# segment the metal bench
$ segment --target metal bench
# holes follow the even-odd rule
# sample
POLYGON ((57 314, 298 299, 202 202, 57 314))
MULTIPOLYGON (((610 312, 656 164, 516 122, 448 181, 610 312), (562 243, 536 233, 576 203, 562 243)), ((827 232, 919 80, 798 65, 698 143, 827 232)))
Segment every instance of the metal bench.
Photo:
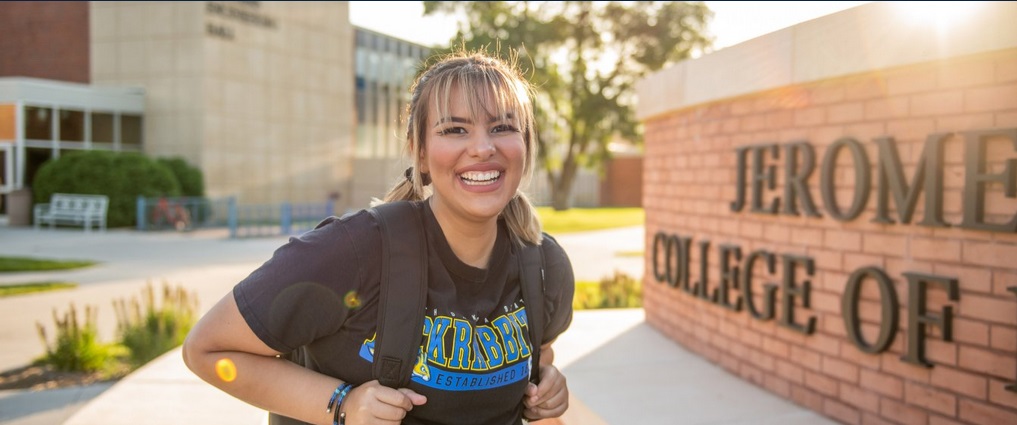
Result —
POLYGON ((37 230, 42 223, 48 223, 51 229, 57 224, 63 224, 82 225, 87 233, 93 224, 97 225, 100 231, 105 231, 109 198, 104 195, 89 195, 56 193, 51 196, 50 203, 38 204, 34 206, 34 226, 37 230))

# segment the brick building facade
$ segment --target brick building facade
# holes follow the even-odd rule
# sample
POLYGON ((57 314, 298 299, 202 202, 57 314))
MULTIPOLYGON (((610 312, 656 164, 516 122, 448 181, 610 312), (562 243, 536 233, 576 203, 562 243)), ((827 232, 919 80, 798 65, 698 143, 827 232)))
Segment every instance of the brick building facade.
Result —
POLYGON ((0 11, 0 28, 3 28, 4 36, 0 38, 0 76, 13 76, 32 77, 80 83, 90 83, 89 2, 67 2, 55 1, 51 2, 8 2, 0 11))
POLYGON ((640 115, 646 126, 644 185, 647 260, 644 286, 647 321, 683 346, 770 391, 844 423, 971 424, 1017 423, 1017 150, 1017 28, 1008 23, 1017 13, 1015 3, 987 3, 945 33, 943 28, 913 24, 890 4, 874 3, 792 27, 648 76, 640 85, 640 115))

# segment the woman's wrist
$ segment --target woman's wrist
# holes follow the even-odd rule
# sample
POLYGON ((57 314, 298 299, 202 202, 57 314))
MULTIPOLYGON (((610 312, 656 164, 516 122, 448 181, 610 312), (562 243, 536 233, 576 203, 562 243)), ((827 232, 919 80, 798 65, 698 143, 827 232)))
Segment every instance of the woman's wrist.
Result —
POLYGON ((343 382, 337 386, 329 400, 326 409, 326 413, 333 413, 333 425, 344 425, 345 421, 345 415, 342 411, 343 404, 350 391, 355 387, 351 383, 343 382))

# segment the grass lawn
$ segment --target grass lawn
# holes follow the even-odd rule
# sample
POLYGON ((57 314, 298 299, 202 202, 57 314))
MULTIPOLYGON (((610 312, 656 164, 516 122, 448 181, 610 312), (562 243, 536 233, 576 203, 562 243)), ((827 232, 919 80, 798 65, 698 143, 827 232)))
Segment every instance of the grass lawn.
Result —
POLYGON ((556 211, 549 207, 538 207, 537 210, 542 222, 544 231, 552 235, 593 230, 642 225, 645 219, 644 210, 640 208, 574 208, 564 211, 556 211))
POLYGON ((5 272, 47 271, 73 269, 91 266, 97 263, 93 261, 77 260, 52 260, 21 257, 8 257, 0 256, 0 273, 5 272))
POLYGON ((47 282, 28 283, 9 285, 0 285, 0 298, 31 293, 65 289, 70 289, 78 286, 76 283, 57 281, 51 281, 47 282))

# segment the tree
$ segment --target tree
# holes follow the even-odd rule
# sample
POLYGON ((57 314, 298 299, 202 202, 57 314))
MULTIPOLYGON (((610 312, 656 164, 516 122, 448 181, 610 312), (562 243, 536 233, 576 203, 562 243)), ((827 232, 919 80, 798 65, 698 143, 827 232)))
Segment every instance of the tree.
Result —
POLYGON ((449 49, 481 50, 505 58, 516 58, 522 70, 536 87, 534 100, 539 136, 539 159, 547 170, 552 194, 552 206, 557 210, 568 209, 576 174, 581 166, 596 167, 609 156, 608 143, 617 136, 637 143, 641 142, 641 132, 633 111, 635 82, 649 72, 658 70, 668 64, 689 58, 692 53, 707 49, 712 41, 704 34, 707 20, 712 14, 702 2, 450 2, 424 1, 425 15, 436 13, 463 13, 467 18, 449 49))

